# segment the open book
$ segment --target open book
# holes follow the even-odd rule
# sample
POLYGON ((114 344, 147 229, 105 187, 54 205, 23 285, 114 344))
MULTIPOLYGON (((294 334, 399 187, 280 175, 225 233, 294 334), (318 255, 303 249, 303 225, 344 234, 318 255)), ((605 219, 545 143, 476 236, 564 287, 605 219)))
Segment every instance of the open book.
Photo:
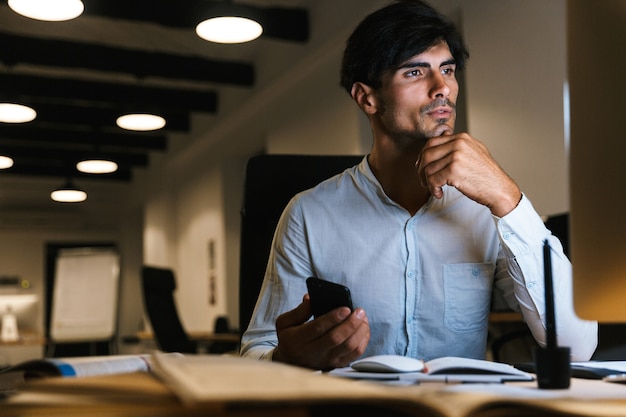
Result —
POLYGON ((406 372, 392 373, 368 372, 358 371, 350 367, 340 368, 330 371, 330 375, 358 379, 393 380, 405 381, 406 383, 431 382, 453 383, 458 382, 497 382, 520 381, 533 381, 534 375, 518 369, 508 364, 483 360, 458 357, 442 357, 425 362, 423 370, 418 372, 406 372))
MULTIPOLYGON (((332 377, 327 373, 321 373, 277 363, 242 358, 205 356, 166 357, 155 355, 153 373, 187 405, 198 407, 223 403, 238 406, 233 409, 241 412, 247 406, 258 411, 259 415, 268 415, 266 407, 273 407, 284 412, 289 407, 314 405, 318 415, 338 416, 343 415, 393 415, 431 417, 485 417, 539 415, 546 417, 615 415, 626 416, 626 391, 623 387, 598 381, 575 380, 569 390, 539 390, 535 382, 519 382, 507 384, 479 383, 446 385, 440 384, 424 384, 404 386, 382 384, 332 377), (615 402, 589 402, 594 398, 619 399, 615 402), (612 407, 622 411, 611 415, 612 407)), ((457 370, 470 365, 473 372, 479 367, 486 372, 511 372, 512 377, 527 375, 505 364, 479 362, 446 358, 430 362, 431 369, 447 369, 443 362, 457 370)))

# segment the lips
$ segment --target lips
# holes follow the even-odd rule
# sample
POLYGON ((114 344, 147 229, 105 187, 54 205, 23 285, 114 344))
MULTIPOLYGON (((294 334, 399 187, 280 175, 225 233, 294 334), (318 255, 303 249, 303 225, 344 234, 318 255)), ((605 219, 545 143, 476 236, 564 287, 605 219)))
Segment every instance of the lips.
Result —
POLYGON ((447 107, 439 107, 435 109, 429 112, 428 111, 428 115, 436 117, 449 117, 453 114, 453 110, 451 108, 447 107))

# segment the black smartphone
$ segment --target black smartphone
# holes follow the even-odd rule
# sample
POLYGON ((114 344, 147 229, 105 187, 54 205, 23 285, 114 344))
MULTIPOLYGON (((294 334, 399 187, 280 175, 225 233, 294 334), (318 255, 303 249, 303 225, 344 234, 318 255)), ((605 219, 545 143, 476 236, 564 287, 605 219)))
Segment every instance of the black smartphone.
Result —
POLYGON ((311 307, 315 318, 319 317, 336 308, 346 306, 353 310, 351 294, 349 288, 343 285, 332 282, 315 277, 309 277, 306 282, 311 303, 311 307))

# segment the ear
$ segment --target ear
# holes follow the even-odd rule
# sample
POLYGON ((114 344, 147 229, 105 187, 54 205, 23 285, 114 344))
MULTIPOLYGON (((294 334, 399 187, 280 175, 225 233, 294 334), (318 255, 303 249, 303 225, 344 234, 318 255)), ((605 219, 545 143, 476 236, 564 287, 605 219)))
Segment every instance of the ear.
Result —
POLYGON ((361 82, 355 82, 352 87, 351 91, 351 95, 357 104, 367 115, 371 115, 377 113, 376 99, 373 88, 361 82))

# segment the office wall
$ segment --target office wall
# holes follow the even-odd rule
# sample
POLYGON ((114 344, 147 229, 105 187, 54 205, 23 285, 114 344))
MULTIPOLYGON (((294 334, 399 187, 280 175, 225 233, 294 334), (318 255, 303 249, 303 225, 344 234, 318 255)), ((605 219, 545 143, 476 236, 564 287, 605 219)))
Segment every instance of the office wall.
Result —
POLYGON ((566 49, 565 0, 473 0, 463 3, 462 24, 471 55, 466 73, 468 120, 469 132, 486 143, 493 155, 530 198, 540 214, 547 215, 568 211, 567 164, 564 128, 563 91, 566 75, 566 49))
MULTIPOLYGON (((269 74, 260 74, 259 86, 245 106, 234 109, 223 108, 223 117, 201 134, 194 144, 171 159, 153 167, 156 176, 166 177, 168 182, 159 189, 154 189, 146 207, 144 253, 144 261, 170 266, 176 270, 179 288, 178 297, 182 320, 189 330, 210 330, 217 315, 226 313, 233 324, 238 322, 239 229, 245 164, 249 157, 260 152, 283 153, 364 153, 370 146, 369 134, 358 111, 344 91, 339 87, 338 76, 340 56, 350 25, 340 18, 343 14, 329 16, 327 12, 337 5, 351 11, 367 2, 352 0, 339 3, 325 0, 315 4, 320 15, 313 13, 312 19, 325 19, 324 25, 336 25, 331 30, 316 30, 299 61, 289 61, 289 67, 267 70, 269 74), (207 290, 207 238, 215 241, 220 301, 217 306, 210 306, 207 290)), ((362 15, 383 1, 372 1, 369 8, 361 7, 362 15)), ((351 16, 356 25, 359 16, 351 16)))

